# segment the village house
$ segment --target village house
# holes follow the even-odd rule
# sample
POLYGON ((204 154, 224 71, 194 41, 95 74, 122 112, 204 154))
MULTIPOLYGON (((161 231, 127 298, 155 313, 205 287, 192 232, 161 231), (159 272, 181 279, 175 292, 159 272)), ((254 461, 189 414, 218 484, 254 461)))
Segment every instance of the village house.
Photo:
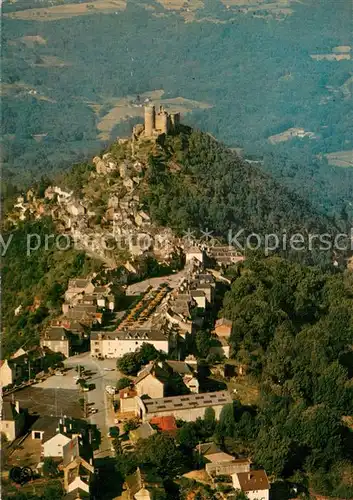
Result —
POLYGON ((153 500, 156 493, 164 491, 163 488, 163 484, 162 480, 151 473, 150 471, 137 468, 136 472, 127 477, 124 486, 128 495, 126 498, 129 500, 153 500))
POLYGON ((217 392, 198 394, 192 394, 154 399, 142 399, 138 397, 135 398, 137 403, 138 415, 143 421, 149 421, 154 417, 168 416, 171 415, 178 419, 182 419, 186 421, 195 421, 198 417, 203 418, 205 413, 206 408, 212 408, 215 413, 215 418, 218 420, 222 409, 226 404, 231 404, 232 400, 230 395, 226 390, 217 392))
POLYGON ((95 287, 92 283, 90 278, 82 278, 78 279, 69 279, 68 287, 65 293, 65 301, 70 302, 74 296, 85 293, 89 294, 93 293, 95 287))
POLYGON ((174 416, 170 415, 171 416, 154 417, 150 420, 150 424, 155 427, 157 427, 159 431, 167 434, 172 437, 176 437, 177 431, 177 427, 176 420, 174 416))
POLYGON ((178 374, 182 379, 186 387, 193 393, 199 393, 199 382, 196 376, 197 366, 197 361, 196 362, 196 366, 190 363, 188 363, 186 358, 186 361, 166 360, 164 361, 164 365, 168 367, 174 373, 178 374))
POLYGON ((135 416, 136 414, 136 403, 135 399, 137 395, 137 394, 136 390, 128 387, 124 389, 120 390, 119 394, 120 410, 119 410, 121 414, 131 414, 131 416, 135 416))
POLYGON ((207 253, 211 259, 212 259, 220 266, 228 266, 239 262, 243 262, 245 259, 245 257, 239 254, 239 253, 233 246, 229 245, 227 246, 214 246, 207 249, 207 253))
POLYGON ((191 261, 196 261, 202 264, 203 264, 205 256, 205 252, 201 248, 194 246, 187 248, 185 251, 186 264, 191 261))
POLYGON ((214 329, 214 333, 219 337, 222 337, 229 338, 231 334, 232 330, 232 321, 222 317, 216 321, 214 329))
POLYGON ((91 356, 101 358, 121 358, 124 354, 134 352, 140 348, 145 343, 153 345, 156 349, 166 353, 169 351, 169 341, 167 336, 163 332, 156 330, 144 330, 124 330, 112 332, 92 332, 90 341, 91 349, 91 356))
POLYGON ((41 441, 41 454, 42 458, 51 457, 56 459, 60 458, 66 463, 79 456, 79 441, 82 435, 73 431, 73 422, 70 420, 66 420, 61 417, 44 416, 39 418, 31 427, 31 435, 32 439, 41 441))
POLYGON ((226 338, 222 337, 218 337, 214 336, 212 340, 213 343, 210 348, 210 353, 215 354, 223 358, 224 357, 228 359, 230 356, 230 346, 226 338))
POLYGON ((21 383, 25 378, 34 378, 37 373, 43 370, 43 367, 46 356, 50 354, 50 351, 46 348, 42 348, 37 346, 25 351, 24 349, 20 348, 12 355, 10 359, 2 360, 0 362, 0 381, 3 388, 9 385, 21 383))
POLYGON ((23 367, 22 363, 17 363, 7 359, 0 361, 0 375, 1 387, 5 387, 11 384, 14 384, 21 380, 22 375, 23 371, 23 367))
POLYGON ((81 216, 85 214, 86 210, 84 206, 80 203, 77 201, 73 201, 72 203, 68 203, 67 207, 70 213, 75 216, 81 216))
POLYGON ((136 429, 130 431, 129 434, 129 438, 131 442, 135 443, 139 440, 142 439, 146 439, 155 434, 156 434, 156 430, 152 428, 152 427, 149 422, 145 422, 136 429))
POLYGON ((93 465, 89 463, 81 457, 77 457, 63 468, 64 472, 64 488, 67 493, 74 493, 80 498, 87 496, 89 496, 91 483, 94 473, 94 469, 93 465))
POLYGON ((180 380, 184 383, 186 388, 195 393, 199 393, 199 383, 191 366, 188 366, 184 361, 167 360, 163 361, 152 361, 138 373, 138 378, 133 382, 138 396, 147 395, 152 398, 160 398, 170 394, 175 394, 173 374, 180 378, 180 380))
POLYGON ((205 465, 205 469, 209 476, 213 477, 221 475, 231 475, 235 473, 245 472, 249 472, 251 463, 249 459, 245 458, 235 458, 226 454, 222 454, 225 456, 216 456, 213 461, 211 461, 205 465))
POLYGON ((44 333, 40 340, 40 346, 48 348, 54 352, 59 352, 63 354, 67 359, 70 355, 72 343, 71 338, 71 332, 62 327, 52 326, 47 329, 44 333))
POLYGON ((59 427, 60 421, 60 417, 44 416, 38 418, 31 428, 31 438, 35 440, 39 440, 44 442, 50 439, 57 434, 59 427))
POLYGON ((239 472, 232 474, 232 478, 233 488, 237 490, 244 492, 249 500, 269 500, 269 492, 270 486, 265 470, 253 470, 251 471, 243 472, 239 472))
POLYGON ((12 403, 7 401, 3 401, 1 409, 0 432, 3 433, 10 442, 14 441, 21 433, 23 431, 25 423, 25 417, 24 413, 20 409, 19 402, 12 403))
POLYGON ((168 373, 156 362, 151 362, 150 364, 138 373, 138 377, 135 379, 134 384, 135 389, 138 397, 139 396, 147 395, 152 398, 160 398, 164 397, 168 380, 168 373))

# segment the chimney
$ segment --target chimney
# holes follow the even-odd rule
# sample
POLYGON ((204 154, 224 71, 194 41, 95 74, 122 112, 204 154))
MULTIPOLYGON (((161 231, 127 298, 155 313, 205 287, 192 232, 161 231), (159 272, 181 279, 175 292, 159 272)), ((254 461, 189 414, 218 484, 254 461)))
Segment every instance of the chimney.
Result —
POLYGON ((19 401, 16 401, 15 404, 15 408, 17 413, 20 413, 20 406, 19 401))

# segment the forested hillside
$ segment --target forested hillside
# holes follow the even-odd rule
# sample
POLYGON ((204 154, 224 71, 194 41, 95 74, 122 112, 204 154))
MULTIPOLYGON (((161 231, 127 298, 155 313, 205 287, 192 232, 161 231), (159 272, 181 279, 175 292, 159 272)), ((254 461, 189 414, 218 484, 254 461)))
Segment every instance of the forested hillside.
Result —
POLYGON ((83 253, 73 249, 61 250, 55 245, 53 236, 46 241, 47 236, 56 234, 54 226, 49 218, 34 222, 23 222, 16 230, 3 235, 5 243, 9 241, 8 249, 3 256, 1 265, 2 283, 2 299, 1 308, 3 332, 1 341, 2 345, 2 357, 8 356, 22 345, 29 347, 39 343, 39 333, 46 321, 60 312, 63 299, 63 294, 66 289, 68 281, 71 277, 85 276, 95 269, 99 269, 102 264, 89 258, 83 253), (33 241, 40 241, 40 246, 36 251, 28 252, 28 244, 27 235, 32 235, 33 241), (21 306, 17 316, 14 311, 21 306))
MULTIPOLYGON (((243 229, 239 240, 252 233, 258 233, 263 240, 266 234, 276 233, 280 238, 285 232, 290 235, 300 231, 303 235, 328 233, 332 235, 336 233, 338 228, 334 221, 316 212, 308 202, 287 190, 258 167, 244 162, 237 155, 205 133, 194 131, 186 131, 177 136, 168 138, 159 155, 151 156, 149 161, 148 184, 145 200, 152 217, 160 224, 171 227, 179 232, 190 230, 210 230, 213 237, 221 237, 226 242, 230 229, 234 234, 243 229), (175 173, 175 162, 181 166, 175 173)), ((324 265, 330 263, 330 253, 317 251, 301 252, 287 250, 286 254, 310 263, 316 262, 324 265)))
POLYGON ((325 153, 352 149, 351 52, 342 54, 346 59, 312 59, 312 55, 334 55, 338 47, 349 48, 351 37, 351 11, 349 2, 340 2, 339 7, 331 0, 291 2, 289 12, 278 19, 267 15, 266 8, 244 12, 239 8, 227 8, 220 0, 204 1, 192 15, 186 11, 165 9, 162 1, 143 3, 128 0, 126 7, 109 15, 93 9, 85 14, 53 20, 44 14, 40 21, 26 20, 26 12, 36 7, 46 7, 59 2, 5 2, 2 33, 3 59, 3 150, 6 180, 30 184, 32 175, 49 174, 90 156, 103 145, 99 137, 102 123, 126 96, 134 96, 122 113, 114 110, 110 129, 111 137, 130 131, 130 124, 136 120, 136 109, 132 105, 133 98, 146 92, 162 89, 166 100, 181 97, 203 103, 184 113, 183 121, 211 133, 230 146, 244 148, 244 155, 285 154, 296 161, 295 180, 277 167, 283 161, 277 159, 264 167, 280 178, 283 172, 285 183, 302 195, 309 195, 320 209, 330 212, 339 212, 344 204, 349 211, 353 182, 352 168, 329 167, 325 153), (314 134, 314 138, 295 138, 273 145, 268 138, 292 127, 299 127, 314 134), (16 18, 5 17, 23 11, 24 15, 16 18))
POLYGON ((236 443, 247 441, 256 461, 277 477, 289 477, 319 493, 347 499, 353 497, 353 434, 346 417, 353 414, 353 327, 353 296, 352 292, 353 278, 351 273, 324 273, 316 268, 308 268, 277 258, 260 259, 250 258, 244 265, 224 300, 222 314, 234 321, 231 342, 234 356, 261 385, 261 395, 259 407, 254 413, 251 409, 235 408, 233 417, 228 415, 220 434, 226 436, 232 435, 236 443))

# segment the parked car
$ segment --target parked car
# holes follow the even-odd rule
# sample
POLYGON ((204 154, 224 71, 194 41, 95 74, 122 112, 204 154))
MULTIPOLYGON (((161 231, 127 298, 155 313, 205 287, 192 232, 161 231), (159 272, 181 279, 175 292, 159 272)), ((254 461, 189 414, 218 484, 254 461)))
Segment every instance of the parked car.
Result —
POLYGON ((114 368, 104 367, 103 370, 106 371, 114 371, 115 369, 114 368))
POLYGON ((88 411, 89 414, 96 414, 98 411, 98 409, 96 408, 90 408, 88 411))

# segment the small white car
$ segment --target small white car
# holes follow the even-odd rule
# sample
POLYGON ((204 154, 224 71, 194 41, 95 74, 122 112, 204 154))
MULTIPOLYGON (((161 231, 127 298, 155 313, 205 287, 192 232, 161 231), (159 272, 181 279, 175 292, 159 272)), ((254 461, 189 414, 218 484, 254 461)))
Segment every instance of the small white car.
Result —
POLYGON ((103 370, 106 371, 115 371, 115 369, 114 368, 104 367, 103 370))

